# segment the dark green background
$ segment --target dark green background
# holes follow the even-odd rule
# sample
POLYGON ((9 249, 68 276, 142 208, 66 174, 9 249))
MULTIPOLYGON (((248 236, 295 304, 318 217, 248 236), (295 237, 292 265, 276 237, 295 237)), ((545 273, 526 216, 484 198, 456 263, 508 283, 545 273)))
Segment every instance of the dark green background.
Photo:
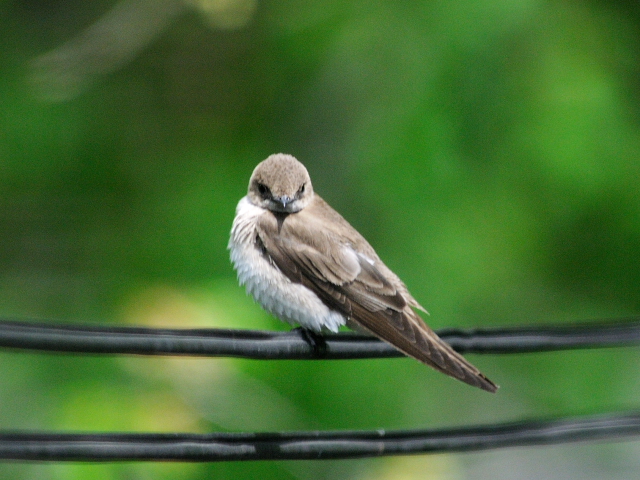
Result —
MULTIPOLYGON (((126 45, 119 61, 110 57, 108 36, 87 39, 83 31, 110 11, 114 2, 42 1, 0 2, 0 317, 181 327, 287 328, 255 306, 236 282, 226 248, 236 202, 243 196, 253 167, 269 154, 281 151, 295 155, 308 167, 316 190, 361 232, 431 314, 427 319, 433 328, 568 322, 640 313, 640 9, 633 2, 449 1, 230 1, 231 10, 248 6, 233 29, 211 1, 148 3, 150 13, 181 8, 138 47, 132 39, 155 17, 147 12, 125 16, 136 28, 120 31, 115 21, 105 30, 126 45), (78 51, 95 40, 97 46, 83 57, 47 57, 52 52, 78 51)), ((222 359, 166 359, 0 353, 0 429, 87 431, 247 431, 437 427, 622 410, 640 405, 639 360, 636 349, 469 358, 503 388, 494 396, 454 381, 408 359, 332 362, 258 362, 222 359)), ((494 453, 352 461, 213 464, 3 464, 1 478, 105 479, 296 478, 328 479, 629 478, 640 474, 638 445, 624 444, 510 450, 494 453)))

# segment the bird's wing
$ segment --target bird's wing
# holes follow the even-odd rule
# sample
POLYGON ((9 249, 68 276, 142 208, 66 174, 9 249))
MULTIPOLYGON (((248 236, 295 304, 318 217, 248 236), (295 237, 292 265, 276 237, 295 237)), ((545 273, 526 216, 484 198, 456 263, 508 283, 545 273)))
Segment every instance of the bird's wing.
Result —
POLYGON ((400 290, 375 266, 380 261, 355 250, 346 238, 320 222, 307 221, 303 215, 276 216, 270 212, 261 216, 257 224, 257 240, 265 254, 291 281, 302 284, 314 292, 326 305, 406 354, 442 372, 471 385, 493 392, 498 388, 472 365, 435 334, 412 309, 400 290))

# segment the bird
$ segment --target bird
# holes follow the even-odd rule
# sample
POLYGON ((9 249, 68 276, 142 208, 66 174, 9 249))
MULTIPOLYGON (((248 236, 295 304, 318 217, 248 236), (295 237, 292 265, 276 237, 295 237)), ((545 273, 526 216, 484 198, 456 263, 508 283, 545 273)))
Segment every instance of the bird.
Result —
POLYGON ((375 336, 407 355, 451 377, 489 392, 496 392, 497 386, 428 327, 415 310, 426 311, 414 298, 400 278, 387 267, 364 237, 314 191, 308 171, 293 155, 279 153, 271 155, 256 166, 251 176, 247 194, 238 203, 228 245, 231 261, 237 273, 239 282, 263 309, 283 321, 318 336, 326 331, 337 332, 342 325, 375 336))

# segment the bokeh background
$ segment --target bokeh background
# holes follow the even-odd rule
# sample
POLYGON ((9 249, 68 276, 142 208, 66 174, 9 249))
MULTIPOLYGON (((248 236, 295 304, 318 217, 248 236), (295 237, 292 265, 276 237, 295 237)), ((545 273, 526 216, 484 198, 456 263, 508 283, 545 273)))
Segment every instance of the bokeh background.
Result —
MULTIPOLYGON (((294 154, 309 168, 316 190, 362 232, 431 314, 427 320, 435 328, 558 323, 632 315, 640 313, 640 9, 636 2, 550 0, 387 1, 187 0, 53 1, 27 0, 0 2, 0 317, 177 327, 287 328, 257 307, 237 284, 225 250, 234 211, 256 163, 275 151, 294 154)), ((458 383, 409 359, 331 362, 262 362, 224 359, 191 359, 85 356, 0 351, 0 429, 187 432, 441 427, 622 410, 640 405, 640 360, 637 349, 610 350, 470 358, 503 388, 494 396, 458 383)), ((348 461, 205 464, 2 464, 4 479, 408 479, 625 479, 640 476, 640 445, 630 442, 505 450, 497 452, 348 461)))

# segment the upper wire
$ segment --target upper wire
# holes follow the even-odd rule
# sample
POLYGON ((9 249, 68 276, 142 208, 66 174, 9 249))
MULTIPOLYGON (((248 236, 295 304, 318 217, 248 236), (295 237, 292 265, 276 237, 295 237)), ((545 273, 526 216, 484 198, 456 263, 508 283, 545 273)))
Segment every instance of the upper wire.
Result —
MULTIPOLYGON (((58 352, 115 354, 221 356, 271 360, 388 358, 404 356, 390 345, 373 337, 349 333, 328 334, 322 335, 327 347, 320 350, 312 347, 298 329, 286 332, 222 329, 163 329, 135 327, 60 324, 59 323, 9 320, 0 320, 0 347, 58 352)), ((475 329, 470 330, 450 329, 438 330, 438 335, 460 353, 493 354, 512 354, 572 349, 628 346, 640 344, 640 317, 557 325, 475 329)))

